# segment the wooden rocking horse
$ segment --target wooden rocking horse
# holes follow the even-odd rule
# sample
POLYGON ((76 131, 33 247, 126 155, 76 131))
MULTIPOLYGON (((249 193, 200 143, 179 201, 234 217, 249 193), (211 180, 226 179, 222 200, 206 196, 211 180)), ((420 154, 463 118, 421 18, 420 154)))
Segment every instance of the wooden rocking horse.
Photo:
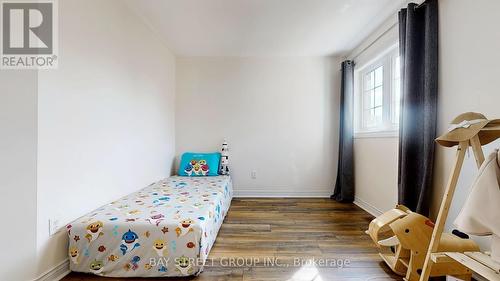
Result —
POLYGON ((440 253, 445 252, 474 252, 480 249, 472 240, 464 239, 449 233, 443 233, 443 231, 466 152, 469 146, 472 147, 478 168, 484 162, 484 155, 481 146, 500 138, 500 120, 487 120, 483 114, 468 112, 460 115, 452 121, 447 133, 436 139, 437 143, 446 147, 457 146, 457 152, 453 168, 444 193, 437 219, 435 224, 429 219, 419 214, 412 212, 404 206, 400 205, 376 218, 370 223, 369 228, 366 232, 381 250, 380 255, 388 266, 396 273, 404 276, 406 281, 427 281, 430 277, 451 275, 463 280, 470 280, 472 275, 470 270, 456 261, 440 253), (385 239, 379 239, 380 235, 390 236, 385 239))

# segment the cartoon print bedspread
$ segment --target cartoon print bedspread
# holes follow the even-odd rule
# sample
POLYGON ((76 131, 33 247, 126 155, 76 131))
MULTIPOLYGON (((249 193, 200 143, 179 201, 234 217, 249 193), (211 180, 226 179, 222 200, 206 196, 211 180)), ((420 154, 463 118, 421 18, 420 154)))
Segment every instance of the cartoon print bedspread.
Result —
POLYGON ((145 188, 102 207, 78 219, 67 226, 69 238, 69 248, 70 270, 91 273, 103 276, 118 277, 154 277, 195 275, 200 273, 210 250, 214 243, 219 229, 229 208, 232 196, 232 186, 229 176, 197 177, 184 177, 174 176, 155 183, 145 188))

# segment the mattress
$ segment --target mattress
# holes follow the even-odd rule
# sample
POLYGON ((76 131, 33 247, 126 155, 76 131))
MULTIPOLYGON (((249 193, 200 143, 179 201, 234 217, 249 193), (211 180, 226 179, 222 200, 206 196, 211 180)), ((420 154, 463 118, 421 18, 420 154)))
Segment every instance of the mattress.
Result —
POLYGON ((174 176, 154 183, 143 189, 104 206, 82 217, 67 225, 67 232, 69 236, 69 247, 68 251, 71 271, 91 273, 102 276, 117 277, 160 277, 198 275, 202 270, 210 250, 214 243, 218 232, 229 208, 232 197, 232 188, 230 176, 198 177, 184 177, 174 176))

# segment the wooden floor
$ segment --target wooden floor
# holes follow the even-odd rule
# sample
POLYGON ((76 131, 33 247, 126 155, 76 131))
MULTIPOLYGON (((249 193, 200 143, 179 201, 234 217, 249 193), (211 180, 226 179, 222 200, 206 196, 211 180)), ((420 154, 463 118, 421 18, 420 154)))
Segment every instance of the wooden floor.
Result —
POLYGON ((214 266, 208 266, 200 276, 187 278, 159 278, 147 279, 125 278, 121 279, 99 277, 83 274, 72 273, 62 280, 68 281, 87 280, 101 281, 120 280, 247 280, 263 281, 268 280, 347 280, 351 281, 366 280, 403 280, 398 276, 393 274, 382 262, 372 241, 364 232, 373 217, 353 204, 341 204, 328 199, 285 199, 281 198, 267 199, 239 199, 235 198, 220 231, 214 247, 211 251, 209 259, 213 259, 214 266), (313 259, 317 263, 313 266, 300 266, 295 262, 304 263, 313 259), (235 263, 249 262, 248 266, 228 265, 232 258, 235 263), (277 263, 281 266, 270 266, 272 262, 277 263), (250 263, 253 258, 255 264, 250 263), (348 264, 340 267, 342 263, 348 264))

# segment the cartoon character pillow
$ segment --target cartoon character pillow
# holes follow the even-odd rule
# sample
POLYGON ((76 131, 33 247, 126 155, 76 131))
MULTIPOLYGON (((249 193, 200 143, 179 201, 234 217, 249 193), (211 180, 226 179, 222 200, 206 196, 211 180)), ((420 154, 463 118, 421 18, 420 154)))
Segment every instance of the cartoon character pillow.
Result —
POLYGON ((218 172, 221 155, 220 153, 195 153, 187 152, 182 155, 178 173, 178 175, 183 176, 214 176, 218 175, 218 172))

